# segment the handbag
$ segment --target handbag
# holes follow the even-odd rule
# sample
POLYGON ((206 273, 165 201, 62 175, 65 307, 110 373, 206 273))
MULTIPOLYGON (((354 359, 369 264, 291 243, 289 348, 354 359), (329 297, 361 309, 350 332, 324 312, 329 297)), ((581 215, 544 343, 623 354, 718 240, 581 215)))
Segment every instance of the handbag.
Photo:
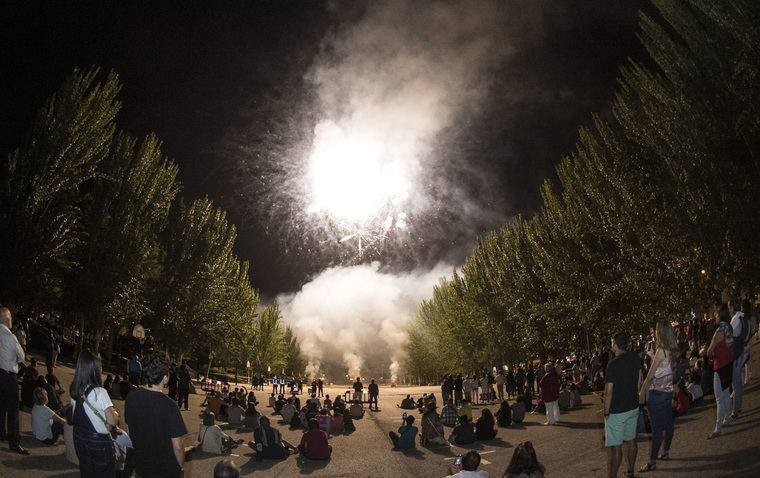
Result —
MULTIPOLYGON (((121 464, 124 463, 125 459, 124 453, 122 453, 121 449, 113 438, 110 433, 106 433, 112 443, 114 450, 114 455, 116 466, 116 468, 120 468, 121 464)), ((86 390, 82 397, 85 403, 90 409, 104 424, 107 430, 108 430, 110 426, 104 416, 90 404, 86 397, 93 388, 86 390)))

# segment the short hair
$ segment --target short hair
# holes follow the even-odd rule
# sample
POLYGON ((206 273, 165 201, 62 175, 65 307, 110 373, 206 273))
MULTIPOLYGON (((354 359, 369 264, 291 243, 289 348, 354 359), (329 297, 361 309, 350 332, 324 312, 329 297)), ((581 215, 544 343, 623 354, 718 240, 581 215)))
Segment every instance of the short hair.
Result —
POLYGON ((240 474, 239 469, 232 460, 228 458, 216 464, 213 471, 213 478, 239 478, 240 474))
POLYGON ((45 389, 41 387, 36 387, 33 392, 33 401, 35 405, 43 406, 48 403, 48 398, 47 393, 45 389))
POLYGON ((407 416, 406 422, 408 426, 411 426, 415 421, 415 417, 413 416, 407 416))
POLYGON ((165 353, 159 352, 153 352, 145 355, 142 359, 142 376, 145 382, 148 386, 159 385, 164 377, 169 375, 169 360, 165 353))
POLYGON ((469 421, 469 417, 467 415, 463 414, 458 417, 458 422, 463 424, 468 422, 469 421))
POLYGON ((267 427, 270 425, 270 421, 268 417, 264 416, 263 415, 260 419, 260 425, 263 427, 267 427))
POLYGON ((213 426, 215 423, 215 415, 213 412, 209 412, 203 415, 203 425, 208 426, 213 426))
POLYGON ((613 340, 615 344, 618 348, 622 350, 626 350, 629 344, 629 335, 624 332, 620 332, 614 335, 613 340))
POLYGON ((308 426, 309 430, 319 429, 319 423, 317 419, 315 418, 310 418, 308 422, 308 426))
POLYGON ((476 471, 481 461, 480 454, 476 451, 472 450, 463 456, 462 461, 462 469, 466 471, 476 471))

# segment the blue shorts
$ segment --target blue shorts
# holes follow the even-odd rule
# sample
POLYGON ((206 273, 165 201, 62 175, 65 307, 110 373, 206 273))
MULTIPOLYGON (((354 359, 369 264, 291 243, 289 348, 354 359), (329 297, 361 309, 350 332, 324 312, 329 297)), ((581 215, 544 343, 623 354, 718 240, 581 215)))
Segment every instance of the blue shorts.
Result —
POLYGON ((636 437, 636 432, 639 409, 637 408, 625 412, 610 414, 605 421, 605 446, 620 446, 623 441, 633 441, 636 437))

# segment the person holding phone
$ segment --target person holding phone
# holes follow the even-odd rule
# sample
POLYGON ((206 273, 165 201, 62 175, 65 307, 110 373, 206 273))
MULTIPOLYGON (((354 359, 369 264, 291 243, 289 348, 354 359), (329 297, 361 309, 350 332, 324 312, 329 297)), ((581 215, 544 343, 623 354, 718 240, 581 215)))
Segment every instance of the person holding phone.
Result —
POLYGON ((402 416, 402 424, 397 433, 392 431, 389 432, 389 436, 393 444, 395 449, 406 449, 415 448, 415 438, 418 432, 418 428, 414 424, 415 420, 414 416, 407 416, 406 411, 402 416))
POLYGON ((489 478, 488 472, 484 471, 477 471, 481 461, 480 454, 476 451, 472 450, 463 456, 461 454, 455 459, 454 463, 450 468, 450 475, 445 478, 452 478, 456 477, 465 478, 489 478))

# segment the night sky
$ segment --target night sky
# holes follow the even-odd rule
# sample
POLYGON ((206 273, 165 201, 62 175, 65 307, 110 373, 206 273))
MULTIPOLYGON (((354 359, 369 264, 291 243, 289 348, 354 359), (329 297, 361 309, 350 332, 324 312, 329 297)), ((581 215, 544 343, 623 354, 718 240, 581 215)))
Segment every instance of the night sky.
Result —
POLYGON ((492 229, 517 214, 530 215, 540 206, 539 187, 544 178, 553 178, 553 166, 574 147, 579 126, 590 122, 592 111, 607 116, 620 66, 630 58, 641 62, 646 56, 636 37, 639 10, 653 10, 643 1, 521 1, 491 4, 496 16, 489 27, 467 26, 470 11, 477 21, 479 2, 457 6, 465 35, 494 35, 490 48, 500 51, 490 62, 488 50, 480 60, 477 86, 483 94, 456 99, 457 89, 450 90, 452 119, 426 137, 425 176, 418 184, 430 202, 409 218, 409 230, 365 244, 361 253, 351 241, 339 243, 342 232, 327 218, 306 218, 290 182, 299 163, 290 159, 307 151, 322 113, 323 96, 312 79, 319 66, 340 67, 342 47, 349 50, 358 37, 354 25, 371 28, 373 18, 406 22, 414 40, 409 47, 412 55, 424 55, 428 47, 446 67, 446 41, 459 41, 413 22, 424 22, 431 6, 444 10, 457 2, 382 3, 379 7, 371 2, 215 2, 211 1, 111 2, 2 2, 3 75, 0 152, 5 155, 16 146, 35 112, 75 66, 115 69, 123 83, 118 126, 140 136, 152 131, 164 142, 163 150, 179 164, 185 199, 207 196, 229 211, 230 220, 239 226, 238 254, 253 263, 252 282, 266 297, 295 289, 329 266, 379 261, 390 270, 425 268, 440 262, 459 265, 472 249, 477 235, 492 229), (398 19, 382 11, 398 7, 406 10, 398 19), (418 8, 420 16, 406 14, 418 8))

